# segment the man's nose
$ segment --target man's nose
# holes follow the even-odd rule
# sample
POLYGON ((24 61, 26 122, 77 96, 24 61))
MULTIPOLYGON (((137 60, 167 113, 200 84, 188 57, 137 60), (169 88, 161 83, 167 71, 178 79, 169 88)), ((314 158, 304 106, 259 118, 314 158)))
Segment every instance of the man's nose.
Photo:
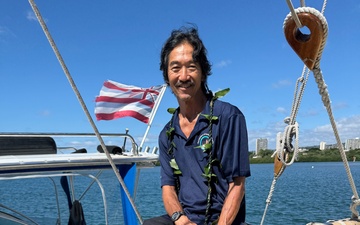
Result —
POLYGON ((183 66, 180 71, 179 81, 180 80, 185 81, 189 79, 189 74, 186 67, 184 66, 183 66))

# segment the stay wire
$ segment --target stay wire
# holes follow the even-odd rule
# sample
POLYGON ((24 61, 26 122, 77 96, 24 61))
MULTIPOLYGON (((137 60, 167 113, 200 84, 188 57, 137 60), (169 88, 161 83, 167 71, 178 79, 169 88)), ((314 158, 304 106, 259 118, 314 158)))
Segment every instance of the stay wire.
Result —
POLYGON ((69 71, 54 41, 34 1, 35 0, 28 0, 48 40, 65 74, 83 109, 83 110, 87 117, 99 141, 113 170, 127 197, 137 216, 140 223, 143 224, 143 221, 139 212, 119 172, 107 149, 103 139, 100 134, 87 108, 82 97, 81 96, 69 71))

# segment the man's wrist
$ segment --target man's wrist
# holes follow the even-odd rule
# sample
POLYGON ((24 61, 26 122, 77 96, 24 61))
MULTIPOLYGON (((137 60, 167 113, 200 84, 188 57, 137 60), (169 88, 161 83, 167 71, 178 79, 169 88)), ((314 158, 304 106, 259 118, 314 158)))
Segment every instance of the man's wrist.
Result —
POLYGON ((173 213, 171 217, 171 220, 174 222, 178 220, 183 214, 184 216, 184 212, 182 211, 177 211, 173 213))

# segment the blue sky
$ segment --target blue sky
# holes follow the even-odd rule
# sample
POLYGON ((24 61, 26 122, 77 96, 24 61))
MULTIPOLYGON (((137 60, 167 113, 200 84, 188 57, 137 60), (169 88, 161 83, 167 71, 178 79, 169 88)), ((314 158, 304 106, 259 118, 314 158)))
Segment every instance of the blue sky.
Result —
MULTIPOLYGON (((63 1, 37 0, 36 3, 83 98, 100 132, 123 132, 127 127, 139 143, 146 129, 146 125, 132 118, 126 118, 110 121, 96 121, 94 114, 95 98, 105 80, 109 79, 125 84, 146 87, 163 84, 162 75, 159 69, 159 56, 161 48, 171 31, 192 22, 198 26, 200 35, 208 50, 208 56, 213 66, 208 82, 211 90, 215 91, 226 88, 232 89, 223 99, 234 104, 242 110, 247 120, 250 150, 255 150, 255 138, 268 138, 270 148, 275 148, 276 133, 285 129, 284 117, 289 116, 296 82, 302 71, 303 64, 287 43, 282 28, 285 17, 290 11, 285 1, 158 1, 84 1, 63 1)), ((92 132, 92 129, 49 44, 27 1, 1 0, 0 5, 0 70, 1 132, 92 132)), ((321 62, 321 69, 330 94, 334 114, 342 141, 360 136, 359 68, 360 54, 360 2, 356 0, 342 1, 329 1, 324 13, 329 27, 329 34, 321 62)), ((323 140, 329 144, 335 142, 327 113, 322 103, 314 78, 311 73, 301 104, 297 120, 300 125, 300 146, 317 145, 323 140)), ((171 117, 165 110, 170 107, 176 107, 177 103, 171 91, 167 89, 144 146, 157 146, 157 134, 171 117)), ((321 10, 322 1, 306 1, 307 6, 321 10)), ((296 9, 300 2, 293 2, 296 9)))

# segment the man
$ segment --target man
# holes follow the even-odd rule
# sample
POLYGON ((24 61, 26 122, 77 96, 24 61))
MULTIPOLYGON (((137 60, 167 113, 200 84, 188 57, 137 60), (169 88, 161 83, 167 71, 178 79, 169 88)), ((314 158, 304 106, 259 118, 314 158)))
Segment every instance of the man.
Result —
POLYGON ((191 27, 174 30, 162 48, 160 68, 163 72, 164 80, 171 88, 179 104, 170 121, 161 132, 159 138, 162 196, 167 215, 150 219, 144 221, 144 225, 162 224, 189 225, 201 224, 238 225, 245 222, 245 178, 250 176, 248 152, 247 130, 244 116, 238 108, 228 103, 218 100, 207 88, 207 78, 211 73, 211 66, 206 56, 207 52, 199 36, 196 28, 191 27))

